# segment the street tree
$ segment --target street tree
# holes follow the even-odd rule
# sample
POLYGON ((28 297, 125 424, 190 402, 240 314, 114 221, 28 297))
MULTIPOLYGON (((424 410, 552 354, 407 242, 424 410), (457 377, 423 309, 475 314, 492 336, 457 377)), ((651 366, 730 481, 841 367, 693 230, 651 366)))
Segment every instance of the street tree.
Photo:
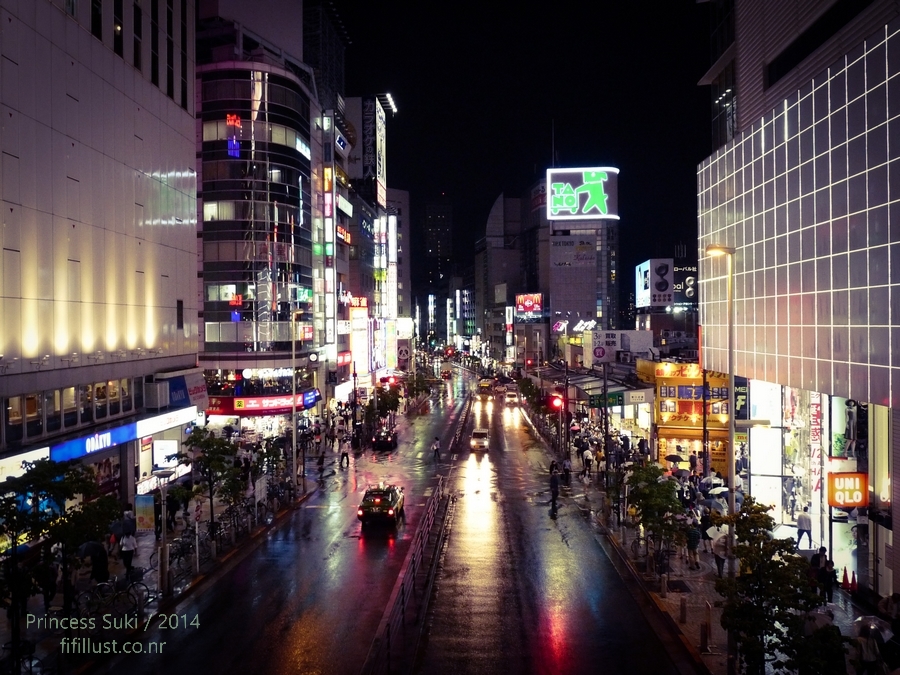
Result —
POLYGON ((241 470, 234 466, 237 453, 237 446, 229 440, 219 437, 205 427, 194 427, 183 445, 189 450, 178 453, 177 459, 180 464, 190 465, 194 474, 198 479, 194 486, 195 494, 206 493, 210 500, 210 533, 215 534, 216 530, 215 517, 213 505, 226 481, 241 470))
POLYGON ((20 565, 21 557, 28 545, 43 540, 45 545, 64 544, 63 554, 64 574, 67 570, 67 563, 82 542, 101 539, 108 530, 111 522, 118 514, 118 503, 111 497, 100 497, 94 471, 75 460, 64 462, 42 459, 35 462, 26 462, 24 474, 4 480, 0 497, 0 535, 4 549, 3 573, 0 585, 0 597, 9 609, 13 665, 18 662, 21 633, 20 618, 23 604, 36 586, 31 571, 20 565))
POLYGON ((640 523, 657 544, 673 540, 681 528, 674 517, 683 511, 683 507, 676 493, 676 481, 668 479, 663 469, 656 464, 646 466, 635 466, 626 481, 628 491, 627 498, 629 503, 635 507, 640 523))
POLYGON ((768 513, 771 507, 760 505, 748 496, 738 513, 726 516, 714 514, 713 523, 733 526, 735 540, 734 555, 740 563, 740 574, 717 580, 716 589, 724 598, 721 625, 732 635, 737 647, 737 652, 745 671, 751 675, 763 675, 768 668, 776 672, 796 672, 811 655, 810 645, 814 645, 819 655, 830 653, 835 646, 827 634, 818 634, 814 642, 803 632, 807 614, 823 603, 823 598, 817 594, 808 577, 809 562, 797 553, 793 538, 777 539, 773 537, 774 520, 768 513))

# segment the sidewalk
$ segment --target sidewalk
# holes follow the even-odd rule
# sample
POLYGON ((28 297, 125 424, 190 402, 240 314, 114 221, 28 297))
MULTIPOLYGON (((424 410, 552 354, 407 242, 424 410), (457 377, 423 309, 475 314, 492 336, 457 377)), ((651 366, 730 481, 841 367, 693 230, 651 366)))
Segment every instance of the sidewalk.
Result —
MULTIPOLYGON (((720 624, 722 598, 715 589, 717 570, 713 554, 700 550, 700 570, 689 569, 687 562, 674 555, 670 560, 670 572, 666 589, 662 589, 659 577, 645 571, 644 561, 635 557, 629 547, 637 533, 634 529, 616 527, 614 522, 609 528, 604 520, 605 486, 598 484, 597 477, 587 485, 578 480, 577 473, 581 470, 580 461, 573 459, 572 487, 562 487, 562 497, 571 499, 591 522, 599 536, 609 543, 612 553, 618 557, 664 617, 665 622, 680 639, 693 658, 699 672, 714 675, 727 674, 726 634, 720 624), (706 644, 701 646, 701 626, 705 622, 710 628, 706 644)), ((831 611, 834 616, 833 622, 844 636, 856 636, 854 622, 858 617, 874 615, 874 609, 841 588, 835 588, 833 601, 819 611, 831 611)), ((535 428, 537 436, 543 440, 549 457, 553 452, 535 428)))
MULTIPOLYGON (((142 616, 138 617, 138 625, 147 617, 171 604, 187 593, 191 592, 201 583, 208 573, 228 560, 236 553, 251 546, 257 535, 266 529, 262 526, 257 526, 250 535, 238 540, 236 545, 201 569, 201 575, 191 573, 175 578, 171 594, 163 599, 159 586, 159 570, 150 568, 151 555, 158 554, 159 544, 153 531, 140 531, 136 533, 137 547, 132 563, 134 569, 144 568, 143 582, 151 592, 142 616)), ((26 613, 21 622, 21 639, 34 647, 34 656, 41 660, 45 667, 54 667, 61 639, 67 634, 65 630, 48 628, 46 618, 63 618, 63 595, 61 582, 58 592, 50 604, 50 612, 45 612, 42 594, 27 598, 26 613)), ((109 559, 110 581, 125 579, 125 567, 117 553, 109 559)), ((7 644, 12 636, 7 611, 0 611, 0 644, 7 644)), ((75 585, 75 595, 91 587, 89 576, 90 566, 80 569, 75 585)), ((176 518, 176 531, 166 533, 167 543, 179 537, 185 526, 180 509, 176 518)), ((209 517, 209 499, 201 502, 201 531, 209 517)), ((317 489, 313 480, 306 493, 299 497, 300 503, 317 489)), ((218 502, 215 507, 217 521, 226 507, 218 502)), ((290 511, 283 508, 276 517, 276 523, 286 517, 290 511)), ((190 517, 195 515, 192 507, 190 517)))

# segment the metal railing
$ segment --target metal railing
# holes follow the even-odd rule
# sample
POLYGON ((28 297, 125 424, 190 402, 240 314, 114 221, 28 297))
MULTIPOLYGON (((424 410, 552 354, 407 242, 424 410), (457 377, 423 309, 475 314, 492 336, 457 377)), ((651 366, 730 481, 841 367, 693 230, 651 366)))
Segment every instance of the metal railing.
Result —
MULTIPOLYGON (((426 592, 433 569, 429 573, 421 590, 416 587, 417 576, 423 561, 439 508, 444 495, 444 482, 442 476, 438 476, 438 484, 426 506, 426 513, 418 528, 410 551, 402 568, 362 671, 367 675, 379 675, 383 673, 390 673, 399 660, 400 653, 406 648, 407 632, 407 610, 410 599, 426 592)), ((443 540, 440 535, 434 547, 439 549, 443 540)))

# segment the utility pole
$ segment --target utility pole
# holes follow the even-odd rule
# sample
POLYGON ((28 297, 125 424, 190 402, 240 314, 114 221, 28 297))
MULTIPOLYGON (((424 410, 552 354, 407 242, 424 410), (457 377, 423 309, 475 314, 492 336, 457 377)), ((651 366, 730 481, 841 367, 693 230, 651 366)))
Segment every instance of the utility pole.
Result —
POLYGON ((703 435, 702 439, 703 447, 703 459, 704 467, 703 474, 707 478, 710 474, 709 433, 708 426, 708 409, 709 399, 708 394, 707 373, 707 369, 702 369, 702 401, 703 409, 702 413, 703 427, 703 435))

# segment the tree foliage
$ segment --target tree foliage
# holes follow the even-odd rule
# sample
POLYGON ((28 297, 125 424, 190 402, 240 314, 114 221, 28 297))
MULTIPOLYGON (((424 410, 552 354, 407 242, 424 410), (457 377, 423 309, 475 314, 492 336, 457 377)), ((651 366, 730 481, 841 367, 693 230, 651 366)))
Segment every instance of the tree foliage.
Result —
MULTIPOLYGON (((222 496, 222 489, 228 480, 241 471, 233 465, 237 451, 237 446, 229 440, 216 436, 209 430, 203 427, 194 427, 184 444, 190 452, 180 452, 177 457, 179 463, 191 465, 193 473, 200 479, 194 486, 195 493, 206 493, 212 505, 216 496, 222 496)), ((211 530, 215 529, 214 509, 210 508, 211 530)))
POLYGON ((626 481, 628 489, 628 502, 635 507, 640 521, 648 533, 652 534, 655 541, 672 541, 680 529, 675 516, 683 512, 683 507, 676 493, 676 482, 667 478, 663 469, 657 465, 634 466, 626 481))
MULTIPOLYGON (((724 598, 721 626, 734 634, 740 660, 748 674, 763 675, 767 662, 775 672, 794 672, 809 661, 815 642, 803 634, 807 613, 824 603, 823 599, 815 593, 808 576, 809 561, 796 553, 794 539, 775 539, 772 534, 774 520, 768 513, 770 507, 760 505, 747 496, 739 513, 727 516, 713 515, 715 524, 733 525, 735 534, 734 554, 740 562, 740 573, 734 577, 716 580, 716 589, 724 598)), ((821 634, 815 639, 824 643, 815 647, 820 657, 834 647, 827 635, 821 634)))

